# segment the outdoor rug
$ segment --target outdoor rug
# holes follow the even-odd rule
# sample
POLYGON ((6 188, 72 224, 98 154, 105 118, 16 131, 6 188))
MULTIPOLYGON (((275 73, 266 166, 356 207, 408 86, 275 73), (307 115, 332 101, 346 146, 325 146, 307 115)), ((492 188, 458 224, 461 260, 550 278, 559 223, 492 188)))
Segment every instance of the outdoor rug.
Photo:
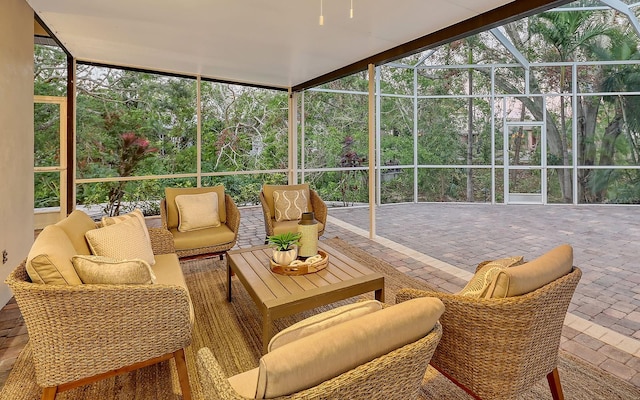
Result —
MULTIPOLYGON (((196 319, 192 344, 187 351, 187 359, 193 398, 202 400, 203 396, 195 364, 195 353, 202 347, 209 347, 220 362, 226 374, 230 376, 256 367, 261 354, 261 318, 257 309, 237 278, 233 279, 234 302, 228 303, 226 299, 226 262, 214 258, 183 262, 183 269, 195 309, 196 319)), ((108 400, 154 399, 182 400, 173 361, 169 361, 59 394, 57 399, 108 400)), ((559 369, 566 400, 623 399, 640 399, 640 390, 561 351, 559 369)), ((384 261, 372 257, 362 250, 350 245, 338 238, 326 240, 329 244, 350 255, 370 268, 385 275, 386 302, 393 303, 397 289, 404 287, 427 288, 425 284, 400 273, 384 261)), ((30 349, 28 344, 16 362, 0 395, 0 399, 20 400, 25 399, 34 400, 40 398, 41 390, 36 384, 30 349)), ((455 399, 467 400, 471 398, 431 368, 425 377, 419 399, 455 399)), ((521 399, 552 399, 545 378, 521 399)), ((328 307, 324 307, 274 322, 278 330, 328 307)), ((372 293, 361 297, 373 298, 372 293)))

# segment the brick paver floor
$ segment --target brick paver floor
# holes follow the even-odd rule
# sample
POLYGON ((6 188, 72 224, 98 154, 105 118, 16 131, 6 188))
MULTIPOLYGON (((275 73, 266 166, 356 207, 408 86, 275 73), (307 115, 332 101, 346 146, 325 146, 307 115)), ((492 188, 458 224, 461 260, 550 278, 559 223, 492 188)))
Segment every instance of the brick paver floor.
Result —
MULTIPOLYGON (((375 223, 377 236, 374 241, 392 248, 418 262, 406 262, 400 269, 410 275, 422 279, 446 291, 457 291, 466 283, 480 261, 521 254, 530 260, 562 243, 571 244, 574 250, 574 264, 582 268, 583 276, 571 303, 563 331, 562 348, 635 385, 640 385, 640 208, 631 206, 500 205, 446 204, 404 204, 377 207, 375 223)), ((330 209, 329 235, 333 226, 367 235, 370 217, 368 208, 330 209)))

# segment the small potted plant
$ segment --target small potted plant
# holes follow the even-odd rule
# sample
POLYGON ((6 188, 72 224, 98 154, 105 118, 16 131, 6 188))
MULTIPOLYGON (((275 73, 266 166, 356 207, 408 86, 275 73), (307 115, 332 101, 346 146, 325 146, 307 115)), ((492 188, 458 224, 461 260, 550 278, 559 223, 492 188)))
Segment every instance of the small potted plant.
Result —
POLYGON ((273 259, 277 264, 284 265, 288 265, 292 262, 297 259, 297 247, 302 234, 296 232, 286 232, 281 234, 270 236, 268 236, 268 244, 273 247, 273 259))

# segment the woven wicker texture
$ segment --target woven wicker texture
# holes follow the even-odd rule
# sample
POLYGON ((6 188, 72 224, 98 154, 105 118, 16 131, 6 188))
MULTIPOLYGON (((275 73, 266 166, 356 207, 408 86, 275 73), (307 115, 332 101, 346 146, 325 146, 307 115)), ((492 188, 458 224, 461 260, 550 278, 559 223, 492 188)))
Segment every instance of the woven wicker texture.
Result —
MULTIPOLYGON (((182 261, 185 277, 194 306, 196 318, 192 344, 186 350, 187 362, 192 391, 192 399, 203 399, 203 386, 198 378, 196 366, 196 352, 203 347, 209 347, 219 362, 225 376, 231 376, 256 367, 261 354, 261 317, 254 303, 238 281, 233 279, 234 300, 229 304, 226 299, 226 262, 215 259, 182 261)), ((119 400, 124 399, 181 400, 173 362, 163 362, 119 377, 105 380, 59 394, 59 400, 119 400)), ((622 399, 640 398, 640 390, 561 351, 558 366, 567 400, 622 399)), ((385 274, 386 297, 392 303, 398 288, 411 287, 429 290, 428 286, 401 273, 382 261, 371 256, 366 252, 338 239, 327 239, 328 244, 361 262, 371 269, 385 274)), ((18 359, 5 385, 0 393, 0 399, 32 400, 40 397, 41 389, 36 385, 30 345, 28 345, 18 359)), ((472 399, 460 389, 430 367, 418 396, 420 400, 434 399, 467 400, 472 399)), ((542 400, 551 398, 546 380, 542 379, 517 400, 542 400)), ((276 320, 274 324, 278 330, 327 308, 323 307, 311 312, 276 320)), ((375 383, 370 390, 375 391, 375 383)))
POLYGON ((522 296, 502 299, 476 299, 449 294, 411 289, 401 290, 396 297, 398 302, 421 296, 439 297, 445 305, 445 312, 441 319, 444 329, 443 337, 432 359, 432 364, 484 399, 513 399, 544 377, 556 367, 562 327, 567 309, 581 275, 580 269, 574 268, 572 272, 537 290, 522 296))
MULTIPOLYGON (((327 207, 323 200, 319 196, 316 191, 310 189, 311 202, 312 206, 312 211, 314 212, 314 216, 317 221, 322 223, 323 229, 317 232, 320 238, 323 234, 325 229, 327 216, 327 207)), ((263 212, 266 236, 270 236, 274 235, 274 228, 273 223, 275 216, 271 214, 262 190, 260 193, 260 199, 263 212)))
MULTIPOLYGON (((240 222, 240 213, 238 208, 231 197, 227 194, 225 194, 226 225, 235 235, 233 241, 219 244, 213 244, 209 246, 190 249, 176 250, 178 257, 182 258, 208 254, 220 254, 225 252, 234 247, 237 241, 238 233, 240 222)), ((167 229, 167 218, 166 203, 163 198, 160 205, 161 217, 162 223, 164 228, 167 229)))
MULTIPOLYGON (((309 399, 361 399, 366 400, 415 399, 419 391, 421 382, 431 357, 442 334, 442 327, 438 323, 429 334, 417 341, 402 347, 355 368, 309 389, 291 395, 274 398, 280 400, 309 399)), ((202 386, 209 389, 204 391, 205 400, 243 400, 231 387, 223 373, 220 366, 210 350, 205 348, 200 350, 198 354, 198 368, 202 386)))
MULTIPOLYGON (((39 386, 54 386, 92 376, 166 354, 188 346, 191 340, 191 324, 189 318, 189 295, 183 287, 168 285, 79 285, 75 286, 34 284, 29 281, 24 262, 5 280, 13 292, 28 329, 37 379, 39 386)), ((154 229, 150 233, 152 239, 163 236, 154 229)), ((156 248, 163 248, 163 244, 156 244, 156 248)))

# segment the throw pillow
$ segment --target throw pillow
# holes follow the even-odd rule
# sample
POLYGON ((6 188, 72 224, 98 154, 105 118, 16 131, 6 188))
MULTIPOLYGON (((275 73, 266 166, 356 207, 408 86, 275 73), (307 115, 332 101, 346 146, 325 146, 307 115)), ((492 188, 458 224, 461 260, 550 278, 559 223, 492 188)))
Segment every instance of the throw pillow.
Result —
POLYGON ((77 254, 72 242, 68 237, 62 228, 56 225, 49 225, 38 235, 28 254, 26 266, 26 270, 32 282, 40 284, 73 285, 78 285, 83 284, 75 271, 71 262, 71 256, 77 254))
POLYGON ((382 309, 382 303, 376 300, 367 300, 369 301, 358 302, 338 307, 307 318, 294 324, 287 328, 281 331, 272 338, 268 346, 268 352, 291 342, 323 330, 327 328, 341 323, 382 309))
POLYGON ((150 284, 155 282, 155 276, 149 264, 143 260, 124 260, 120 261, 108 257, 96 256, 74 256, 71 261, 78 275, 84 284, 150 284))
POLYGON ((185 195, 179 195, 174 198, 178 209, 179 219, 178 231, 183 232, 191 231, 215 227, 219 227, 221 223, 218 211, 218 194, 215 192, 208 192, 208 193, 185 195))
POLYGON ((308 212, 308 203, 307 192, 303 189, 296 190, 275 190, 273 193, 274 197, 275 219, 277 222, 284 221, 298 220, 302 217, 302 213, 308 212))
POLYGON ((571 272, 573 265, 573 250, 571 246, 567 244, 563 244, 551 250, 539 257, 529 262, 507 269, 499 271, 491 285, 488 289, 485 296, 487 298, 502 298, 522 295, 534 291, 571 272))
POLYGON ((481 263, 475 274, 463 289, 457 293, 458 295, 476 298, 480 298, 485 297, 487 291, 494 279, 501 270, 513 266, 519 265, 523 263, 523 256, 515 256, 481 263))
POLYGON ((138 218, 129 218, 121 222, 89 231, 85 234, 93 255, 103 256, 113 258, 118 260, 141 259, 154 266, 155 261, 151 243, 146 237, 144 228, 138 218))
POLYGON ((141 210, 135 208, 133 211, 127 214, 111 217, 106 217, 106 216, 102 218, 102 227, 107 226, 115 224, 126 220, 132 218, 137 218, 144 229, 145 235, 150 242, 150 237, 144 216, 141 210))

